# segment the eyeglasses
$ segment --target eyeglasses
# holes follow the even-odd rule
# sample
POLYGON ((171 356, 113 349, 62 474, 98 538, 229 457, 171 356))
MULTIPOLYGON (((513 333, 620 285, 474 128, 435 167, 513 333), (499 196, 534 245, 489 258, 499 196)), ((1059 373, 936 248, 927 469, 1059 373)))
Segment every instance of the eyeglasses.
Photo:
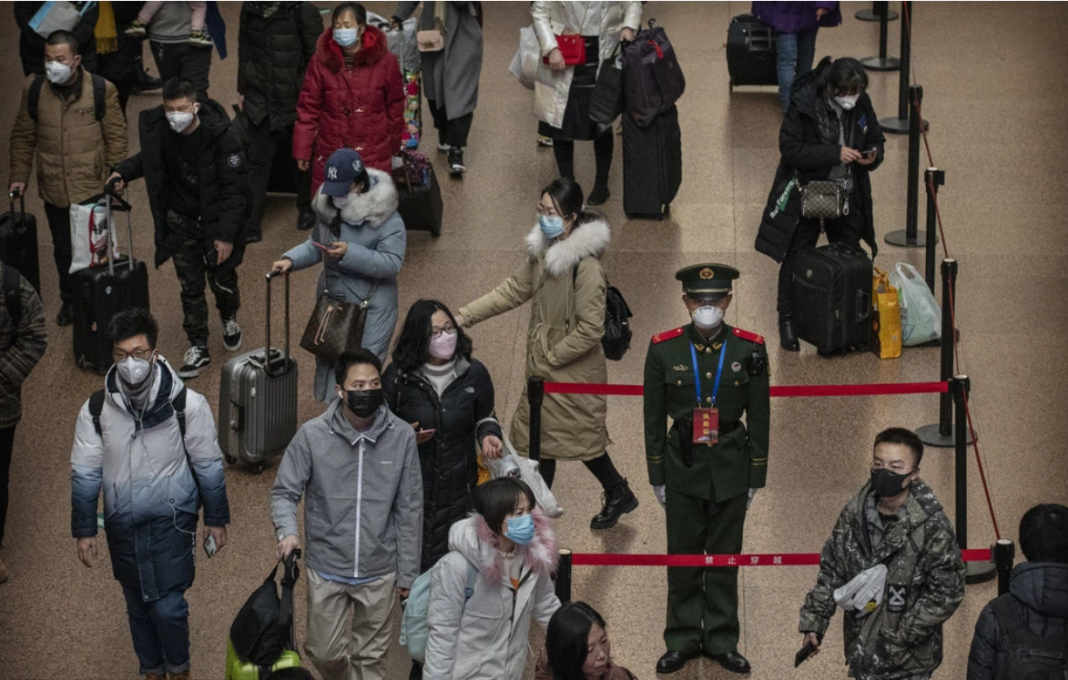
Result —
POLYGON ((432 329, 432 338, 436 339, 441 337, 443 333, 451 335, 451 334, 455 333, 456 329, 454 325, 449 325, 439 329, 432 329))
POLYGON ((138 349, 128 353, 118 350, 113 351, 113 359, 115 363, 120 363, 131 357, 140 360, 144 360, 150 358, 154 351, 153 349, 138 349))
POLYGON ((539 203, 536 208, 536 214, 539 216, 556 216, 557 214, 555 210, 553 209, 546 210, 543 205, 539 203))
POLYGON ((915 468, 911 469, 907 469, 903 463, 897 462, 892 463, 888 466, 884 466, 881 462, 876 461, 872 463, 871 468, 872 471, 878 470, 886 468, 896 474, 900 474, 911 473, 915 468))

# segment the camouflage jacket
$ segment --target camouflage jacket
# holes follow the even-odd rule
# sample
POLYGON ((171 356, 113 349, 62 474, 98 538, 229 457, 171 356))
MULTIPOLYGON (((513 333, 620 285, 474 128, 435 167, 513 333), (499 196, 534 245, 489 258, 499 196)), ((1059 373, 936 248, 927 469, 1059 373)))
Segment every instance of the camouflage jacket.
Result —
POLYGON ((846 661, 853 677, 863 680, 893 680, 932 672, 942 661, 942 624, 954 613, 964 597, 965 569, 952 527, 931 489, 920 479, 911 484, 909 497, 898 513, 898 521, 888 524, 880 543, 874 547, 866 511, 866 502, 870 493, 869 484, 865 484, 843 509, 822 552, 817 583, 807 596, 800 612, 800 631, 824 634, 837 607, 833 593, 861 572, 879 563, 885 564, 888 570, 882 604, 865 618, 856 618, 853 612, 845 612, 843 621, 846 661))

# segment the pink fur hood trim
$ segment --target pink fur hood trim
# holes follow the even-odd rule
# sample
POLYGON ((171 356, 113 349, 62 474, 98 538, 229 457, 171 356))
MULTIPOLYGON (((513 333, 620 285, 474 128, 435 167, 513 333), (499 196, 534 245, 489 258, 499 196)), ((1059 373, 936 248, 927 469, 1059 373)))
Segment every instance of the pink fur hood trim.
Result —
MULTIPOLYGON (((455 523, 450 530, 449 544, 451 549, 459 552, 472 564, 476 565, 481 573, 488 581, 495 582, 501 580, 505 573, 503 559, 497 550, 497 537, 480 514, 472 513, 470 517, 455 523)), ((535 536, 527 546, 516 546, 516 551, 523 559, 526 566, 539 576, 551 574, 555 571, 558 560, 558 545, 552 519, 544 515, 540 508, 536 508, 533 512, 535 527, 535 536)))

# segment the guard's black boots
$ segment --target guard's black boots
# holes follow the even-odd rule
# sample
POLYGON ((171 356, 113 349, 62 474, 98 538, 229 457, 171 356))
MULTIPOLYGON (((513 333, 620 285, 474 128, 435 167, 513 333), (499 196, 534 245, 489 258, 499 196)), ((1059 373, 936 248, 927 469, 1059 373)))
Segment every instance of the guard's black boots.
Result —
POLYGON ((631 512, 637 508, 639 504, 638 500, 631 490, 625 479, 617 484, 605 490, 602 496, 603 504, 602 511, 591 520, 591 529, 598 530, 611 528, 615 526, 622 515, 631 512))

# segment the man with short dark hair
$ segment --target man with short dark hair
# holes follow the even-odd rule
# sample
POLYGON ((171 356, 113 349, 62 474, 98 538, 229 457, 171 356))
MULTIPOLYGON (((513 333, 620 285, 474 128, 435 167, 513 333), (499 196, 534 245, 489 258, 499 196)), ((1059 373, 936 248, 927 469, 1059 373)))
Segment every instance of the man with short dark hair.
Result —
POLYGON ((44 59, 45 75, 33 75, 24 83, 21 106, 11 133, 9 179, 11 192, 23 194, 35 161, 37 166, 38 189, 52 236, 54 259, 60 282, 61 306, 56 318, 57 325, 66 326, 73 322, 74 280, 70 273, 72 254, 70 206, 97 196, 110 166, 124 159, 127 152, 127 129, 115 87, 99 76, 87 73, 83 66, 78 40, 69 31, 54 31, 46 41, 44 59))
POLYGON ((1011 573, 1009 592, 988 603, 977 621, 968 661, 968 680, 1012 680, 1018 678, 1068 678, 1068 507, 1060 504, 1039 504, 1026 512, 1019 526, 1020 547, 1027 562, 1016 566, 1011 573))
POLYGON ((131 309, 115 315, 109 325, 115 364, 106 375, 104 389, 94 394, 83 406, 78 417, 71 457, 71 523, 79 560, 90 569, 97 555, 96 543, 98 498, 102 488, 104 527, 114 575, 123 588, 134 647, 145 680, 189 680, 189 613, 184 594, 194 581, 195 553, 200 545, 196 533, 200 505, 204 506, 204 549, 209 558, 226 544, 230 516, 221 455, 211 409, 202 395, 187 389, 156 349, 158 325, 146 309, 131 309))
POLYGON ((422 478, 413 427, 390 412, 383 399, 380 359, 365 348, 342 356, 337 363, 336 397, 324 414, 304 424, 285 451, 272 492, 271 511, 278 541, 276 553, 280 560, 298 546, 297 506, 304 495, 305 560, 308 574, 308 619, 305 651, 325 680, 382 680, 386 677, 385 656, 390 644, 395 597, 406 598, 420 567, 423 506, 422 478), (344 628, 353 609, 351 633, 344 628))
POLYGON ((155 228, 156 247, 155 264, 157 268, 172 257, 182 290, 183 326, 191 345, 177 374, 184 379, 197 377, 210 362, 208 316, 205 279, 212 290, 223 325, 223 345, 230 352, 238 351, 242 343, 242 332, 236 318, 241 302, 236 269, 243 257, 245 240, 243 233, 247 216, 247 167, 244 151, 223 107, 213 99, 198 101, 195 84, 185 79, 171 79, 163 85, 163 105, 140 113, 139 122, 141 152, 117 165, 109 181, 120 188, 127 182, 145 177, 155 228))
POLYGON ((903 428, 889 428, 875 438, 869 481, 848 501, 822 551, 818 579, 801 608, 799 630, 804 636, 803 644, 818 648, 837 606, 842 608, 846 658, 850 677, 860 680, 927 680, 942 662, 942 625, 958 607, 964 596, 965 569, 952 527, 931 489, 918 477, 924 446, 915 434, 903 428))

